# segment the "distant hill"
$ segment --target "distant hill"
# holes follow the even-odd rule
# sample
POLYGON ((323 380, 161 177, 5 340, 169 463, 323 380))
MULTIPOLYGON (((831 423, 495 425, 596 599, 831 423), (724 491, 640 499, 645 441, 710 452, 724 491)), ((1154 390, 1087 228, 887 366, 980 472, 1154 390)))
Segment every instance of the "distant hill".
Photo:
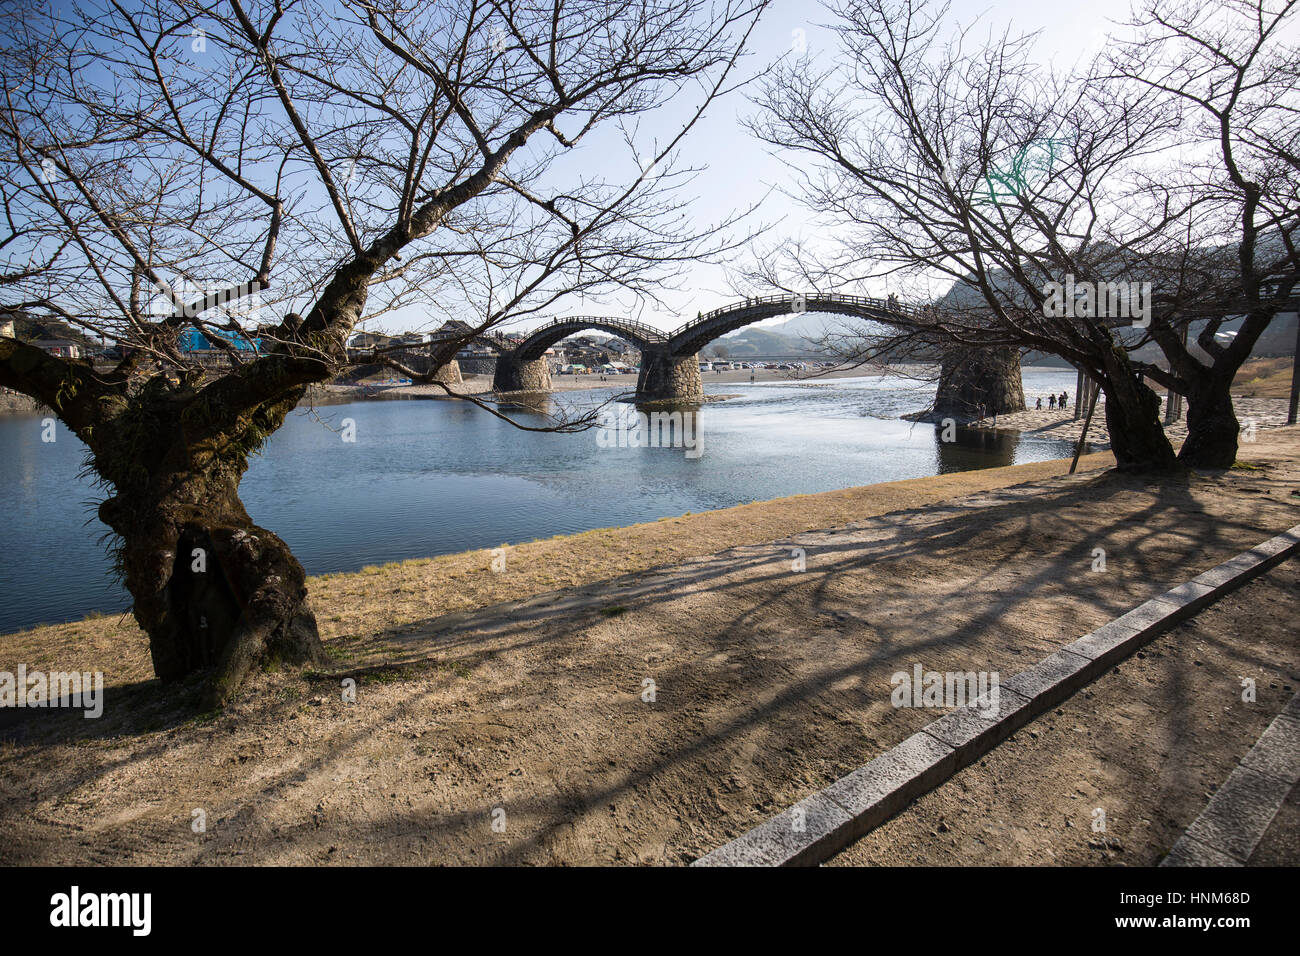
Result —
POLYGON ((783 334, 771 330, 775 327, 761 327, 751 326, 721 337, 702 350, 702 354, 711 354, 714 346, 720 346, 728 350, 728 355, 732 357, 742 357, 746 355, 810 355, 815 353, 814 343, 798 335, 783 334))
POLYGON ((60 340, 75 342, 86 348, 98 347, 99 343, 80 331, 59 320, 48 319, 37 320, 22 312, 6 312, 0 318, 14 321, 15 337, 21 341, 60 340))
POLYGON ((777 334, 816 341, 828 333, 840 333, 859 326, 860 321, 844 316, 820 312, 810 312, 797 315, 780 323, 763 327, 768 331, 777 334))

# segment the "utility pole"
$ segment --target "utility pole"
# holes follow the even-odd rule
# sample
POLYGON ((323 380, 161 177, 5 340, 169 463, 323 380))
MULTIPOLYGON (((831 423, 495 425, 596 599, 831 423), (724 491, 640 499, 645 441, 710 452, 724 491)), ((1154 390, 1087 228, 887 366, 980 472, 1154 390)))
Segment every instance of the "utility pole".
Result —
MULTIPOLYGON (((1183 396, 1169 388, 1167 394, 1164 424, 1169 425, 1178 422, 1182 415, 1183 396)), ((1184 325, 1181 334, 1181 341, 1184 348, 1186 348, 1188 333, 1188 326, 1184 325)))
POLYGON ((1290 396, 1287 424, 1292 425, 1297 424, 1297 410, 1300 403, 1300 312, 1297 312, 1297 331, 1296 346, 1293 356, 1293 373, 1290 396))

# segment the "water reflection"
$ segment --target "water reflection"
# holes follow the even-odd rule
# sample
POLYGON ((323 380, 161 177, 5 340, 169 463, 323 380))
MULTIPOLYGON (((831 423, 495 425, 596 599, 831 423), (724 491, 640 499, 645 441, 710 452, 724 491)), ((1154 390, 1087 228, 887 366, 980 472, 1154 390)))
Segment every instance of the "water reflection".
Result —
POLYGON ((979 468, 999 467, 1014 464, 1020 439, 1016 433, 986 428, 957 427, 950 430, 952 441, 944 441, 945 431, 942 425, 934 425, 937 473, 948 473, 979 468))
MULTIPOLYGON (((988 428, 958 427, 950 430, 952 440, 945 442, 945 431, 942 425, 934 425, 934 434, 936 457, 936 472, 942 474, 963 471, 1012 465, 1019 460, 1025 436, 1015 431, 988 428)), ((1073 454, 1074 443, 1056 439, 1063 457, 1073 454)), ((1082 452, 1088 453, 1092 447, 1086 443, 1082 452)))

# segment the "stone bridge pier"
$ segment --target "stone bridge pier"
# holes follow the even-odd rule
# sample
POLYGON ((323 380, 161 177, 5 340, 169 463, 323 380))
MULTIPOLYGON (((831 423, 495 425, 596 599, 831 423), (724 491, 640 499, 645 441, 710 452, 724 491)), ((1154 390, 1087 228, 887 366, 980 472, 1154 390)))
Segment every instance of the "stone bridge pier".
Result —
POLYGON ((641 401, 657 401, 691 403, 701 403, 704 394, 700 375, 698 354, 679 356, 673 355, 667 344, 660 346, 644 346, 641 353, 641 368, 638 378, 636 400, 641 401))
POLYGON ((493 378, 493 390, 499 392, 509 392, 526 391, 532 392, 551 391, 552 387, 550 368, 544 356, 531 360, 522 360, 516 352, 503 352, 498 355, 493 378))
POLYGON ((983 404, 988 415, 1003 414, 1025 410, 1019 352, 1011 348, 952 348, 944 352, 932 416, 937 420, 950 416, 962 421, 978 416, 978 407, 983 404))

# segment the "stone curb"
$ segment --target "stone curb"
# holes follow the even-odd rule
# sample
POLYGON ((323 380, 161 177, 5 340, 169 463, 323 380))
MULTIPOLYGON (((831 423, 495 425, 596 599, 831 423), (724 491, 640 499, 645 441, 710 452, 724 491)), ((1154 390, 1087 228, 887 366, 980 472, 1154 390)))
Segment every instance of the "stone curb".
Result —
MULTIPOLYGON (((692 866, 769 866, 814 865, 829 858, 974 761, 1043 712, 1057 705, 1158 635, 1300 551, 1300 529, 1300 524, 1143 604, 1077 640, 1001 684, 999 708, 995 716, 983 713, 984 700, 956 709, 853 772, 694 862, 692 866)), ((1230 856, 1204 833, 1188 833, 1203 844, 1203 858, 1230 856)), ((1243 776, 1275 778, 1244 766, 1243 776)), ((1251 766, 1263 766, 1274 756, 1271 750, 1251 766)), ((1300 726, 1293 717, 1281 717, 1292 727, 1300 726)), ((1287 709, 1296 708, 1300 695, 1287 709)))
POLYGON ((1296 694, 1271 723, 1196 819, 1161 862, 1159 866, 1243 866, 1250 858, 1287 796, 1300 778, 1300 694, 1296 694))

